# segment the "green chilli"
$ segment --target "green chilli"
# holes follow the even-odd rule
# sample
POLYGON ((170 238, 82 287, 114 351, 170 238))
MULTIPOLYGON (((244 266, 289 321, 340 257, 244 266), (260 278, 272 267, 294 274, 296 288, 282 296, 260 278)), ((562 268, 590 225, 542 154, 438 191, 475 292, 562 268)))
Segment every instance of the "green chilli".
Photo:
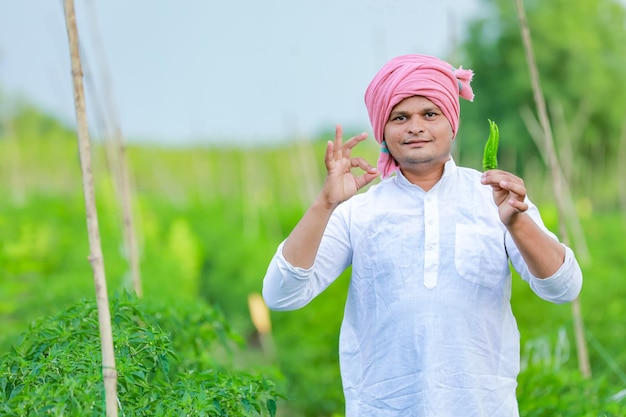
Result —
POLYGON ((499 140, 499 130, 497 124, 491 120, 488 119, 490 126, 490 134, 488 139, 485 145, 483 157, 483 170, 489 170, 498 168, 497 155, 499 140))

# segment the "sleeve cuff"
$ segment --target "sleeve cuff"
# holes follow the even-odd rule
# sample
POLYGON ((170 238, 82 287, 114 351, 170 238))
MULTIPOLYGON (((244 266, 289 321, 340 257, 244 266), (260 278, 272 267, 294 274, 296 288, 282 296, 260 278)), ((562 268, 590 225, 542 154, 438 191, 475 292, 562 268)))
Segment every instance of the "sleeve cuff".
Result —
POLYGON ((563 263, 559 269, 551 276, 546 278, 538 278, 530 274, 530 286, 537 295, 548 301, 556 303, 565 303, 574 300, 578 295, 582 287, 582 273, 571 249, 564 245, 565 251, 565 258, 563 263))
POLYGON ((308 279, 312 276, 314 267, 306 268, 296 267, 294 266, 286 260, 283 254, 283 248, 285 241, 280 243, 280 244, 277 250, 277 256, 276 258, 278 267, 281 272, 299 280, 304 280, 308 279))

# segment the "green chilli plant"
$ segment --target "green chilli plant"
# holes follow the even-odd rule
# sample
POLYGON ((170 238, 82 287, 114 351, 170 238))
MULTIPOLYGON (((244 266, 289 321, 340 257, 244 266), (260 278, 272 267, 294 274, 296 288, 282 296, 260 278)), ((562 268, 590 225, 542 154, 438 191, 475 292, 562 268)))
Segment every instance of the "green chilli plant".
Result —
MULTIPOLYGON (((241 340, 231 332, 220 312, 202 303, 177 308, 170 306, 151 305, 128 294, 111 298, 112 321, 118 377, 118 403, 120 416, 276 416, 277 402, 282 396, 269 378, 259 373, 253 374, 225 365, 224 354, 212 353, 236 348, 241 340)), ((10 417, 55 415, 53 416, 104 416, 104 389, 102 381, 102 363, 99 341, 97 310, 95 302, 85 300, 52 317, 45 317, 35 321, 8 353, 0 358, 0 415, 10 417)))

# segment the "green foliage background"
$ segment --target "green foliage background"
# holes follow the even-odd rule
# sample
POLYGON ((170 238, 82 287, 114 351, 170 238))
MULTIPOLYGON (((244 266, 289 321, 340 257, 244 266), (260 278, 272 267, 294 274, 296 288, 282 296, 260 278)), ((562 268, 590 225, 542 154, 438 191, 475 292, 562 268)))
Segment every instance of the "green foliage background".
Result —
MULTIPOLYGON (((324 173, 323 148, 331 133, 322 133, 315 140, 244 149, 224 147, 163 148, 130 144, 127 151, 135 191, 133 202, 139 237, 145 303, 134 307, 165 331, 163 343, 172 343, 181 370, 191 368, 211 380, 206 372, 219 368, 239 384, 249 383, 246 371, 268 375, 287 398, 278 402, 278 416, 339 416, 344 411, 337 355, 339 330, 349 279, 349 270, 306 308, 289 313, 272 313, 272 339, 263 341, 253 326, 247 304, 248 294, 260 292, 265 269, 278 244, 285 238, 319 190, 324 173), (240 339, 246 343, 225 356, 222 351, 201 346, 211 338, 202 329, 202 318, 191 314, 206 308, 221 311, 228 325, 228 344, 240 339)), ((514 278, 513 307, 522 333, 522 369, 518 392, 522 417, 626 416, 626 334, 624 330, 626 250, 622 240, 626 230, 625 172, 619 163, 626 155, 626 84, 620 82, 626 62, 625 9, 613 0, 539 1, 526 2, 542 83, 551 113, 558 150, 584 235, 571 243, 581 257, 585 281, 581 301, 593 374, 590 380, 579 376, 570 305, 551 305, 538 299, 520 279, 514 278)), ((1 102, 6 117, 0 127, 0 273, 0 354, 19 352, 20 335, 35 321, 30 338, 41 338, 41 330, 58 331, 69 311, 76 313, 94 294, 75 132, 35 107, 1 102)), ((559 226, 550 179, 520 114, 523 108, 535 109, 512 1, 485 0, 482 16, 471 23, 453 62, 475 70, 475 103, 463 103, 461 128, 454 155, 460 164, 480 169, 482 148, 488 132, 488 117, 500 125, 500 167, 523 175, 531 198, 539 205, 547 225, 557 233, 559 226)), ((98 210, 109 293, 124 293, 130 274, 122 237, 120 208, 105 143, 97 138, 93 150, 98 210)), ((357 153, 374 163, 378 151, 372 140, 359 146, 357 153)), ((182 390, 191 392, 204 378, 180 378, 182 390)), ((154 387, 166 393, 169 381, 163 377, 154 387)), ((76 329, 64 326, 65 338, 76 329)), ((272 386, 264 385, 265 392, 275 395, 272 386)), ((66 378, 64 384, 76 384, 78 379, 66 378)))
MULTIPOLYGON (((524 2, 542 88, 550 116, 557 149, 563 162, 563 171, 571 187, 595 200, 598 205, 610 202, 610 194, 620 187, 619 178, 613 175, 625 152, 626 83, 621 82, 626 66, 626 8, 618 0, 550 1, 533 0, 524 2), (603 186, 592 180, 591 170, 606 180, 603 186)), ((500 157, 511 170, 533 180, 542 175, 543 162, 522 115, 524 111, 536 112, 532 89, 514 0, 482 0, 481 16, 469 23, 466 34, 452 62, 474 70, 475 76, 472 84, 476 95, 473 103, 462 101, 462 124, 459 136, 459 156, 463 164, 478 167, 479 155, 488 131, 487 118, 497 121, 501 134, 500 157)))
MULTIPOLYGON (((135 207, 141 241, 141 261, 145 300, 175 306, 205 302, 222 310, 231 328, 247 340, 247 348, 235 351, 229 366, 252 370, 265 368, 275 379, 288 400, 279 402, 278 415, 329 416, 341 413, 343 404, 337 354, 338 332, 349 278, 347 273, 307 307, 293 312, 272 314, 275 355, 263 353, 246 305, 248 293, 259 292, 266 266, 278 244, 297 222, 307 205, 306 183, 312 180, 311 191, 320 189, 322 144, 329 137, 323 136, 320 141, 283 147, 247 150, 225 149, 160 149, 131 146, 129 152, 136 190, 135 207)), ((94 296, 82 197, 74 134, 69 129, 58 133, 44 130, 32 138, 17 131, 16 137, 0 139, 1 175, 5 198, 0 201, 0 279, 1 347, 6 353, 32 321, 94 296)), ((626 357, 623 352, 626 285, 622 283, 622 272, 626 266, 622 237, 626 229, 626 221, 619 211, 596 211, 586 203, 578 205, 592 262, 583 266, 586 280, 581 301, 588 331, 594 378, 585 382, 578 375, 569 305, 552 305, 537 299, 519 279, 515 280, 513 301, 521 332, 527 369, 520 377, 520 405, 525 416, 566 416, 595 415, 601 411, 617 416, 626 409, 623 399, 611 400, 626 387, 626 357)), ((99 218, 110 293, 126 289, 129 267, 124 255, 118 206, 103 146, 94 146, 99 218)), ((553 230, 558 229, 556 211, 550 199, 540 195, 534 200, 543 207, 544 219, 553 230)), ((181 321, 176 327, 185 328, 189 341, 201 337, 191 322, 181 321)), ((377 149, 367 144, 359 151, 370 160, 377 149)), ((585 195, 575 197, 578 202, 588 201, 585 195)))

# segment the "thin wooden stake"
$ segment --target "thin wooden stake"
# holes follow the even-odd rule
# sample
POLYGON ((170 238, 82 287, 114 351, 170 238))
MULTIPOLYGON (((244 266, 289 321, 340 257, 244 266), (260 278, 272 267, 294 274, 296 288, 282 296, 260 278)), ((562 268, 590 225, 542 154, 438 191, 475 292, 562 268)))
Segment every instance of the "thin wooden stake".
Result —
MULTIPOLYGON (((565 202, 563 180, 559 163, 554 146, 554 142, 544 97, 541 87, 538 71, 531 42, 530 31, 525 12, 523 0, 516 0, 517 9, 522 39, 525 47, 527 63, 529 68, 535 103, 543 132, 544 146, 551 175, 559 218, 560 233, 566 244, 568 243, 566 221, 567 210, 565 208, 565 202)), ((572 310, 579 365, 579 369, 584 378, 591 377, 591 370, 586 340, 584 332, 584 325, 579 297, 572 302, 572 310)))
POLYGON ((71 70, 73 82, 78 141, 85 203, 90 252, 89 259, 93 270, 99 323, 102 353, 102 369, 105 392, 106 412, 106 417, 117 417, 118 413, 117 402, 117 375, 114 352, 111 321, 108 300, 106 281, 98 222, 92 167, 90 145, 85 105, 82 68, 80 60, 78 34, 74 4, 73 0, 65 0, 64 6, 71 62, 71 70))
MULTIPOLYGON (((566 187, 566 191, 563 194, 566 199, 564 205, 567 219, 570 227, 563 233, 569 233, 564 236, 564 242, 569 245, 569 240, 573 241, 574 248, 578 262, 584 265, 591 263, 591 258, 582 226, 579 219, 576 214, 576 209, 569 192, 567 189, 567 182, 561 182, 566 187), (570 233, 574 238, 569 239, 570 233)), ((541 149, 543 145, 543 132, 530 108, 524 106, 520 112, 522 118, 529 132, 537 147, 541 149)), ((542 152, 543 161, 547 164, 548 162, 545 157, 545 152, 542 152)), ((563 232, 561 225, 560 233, 563 232)), ((562 172, 561 176, 566 176, 562 172)))
POLYGON ((91 33, 93 37, 93 43, 98 48, 99 66, 104 93, 105 108, 108 122, 107 131, 107 147, 111 161, 111 170, 116 186, 116 190, 121 206, 123 222, 122 227, 127 259, 130 265, 132 286, 137 296, 141 297, 143 293, 141 276, 139 246, 133 212, 133 198, 134 190, 132 186, 127 151, 119 121, 118 113, 115 104, 109 66, 99 32, 99 26, 95 9, 95 3, 90 3, 91 7, 89 10, 91 33))

